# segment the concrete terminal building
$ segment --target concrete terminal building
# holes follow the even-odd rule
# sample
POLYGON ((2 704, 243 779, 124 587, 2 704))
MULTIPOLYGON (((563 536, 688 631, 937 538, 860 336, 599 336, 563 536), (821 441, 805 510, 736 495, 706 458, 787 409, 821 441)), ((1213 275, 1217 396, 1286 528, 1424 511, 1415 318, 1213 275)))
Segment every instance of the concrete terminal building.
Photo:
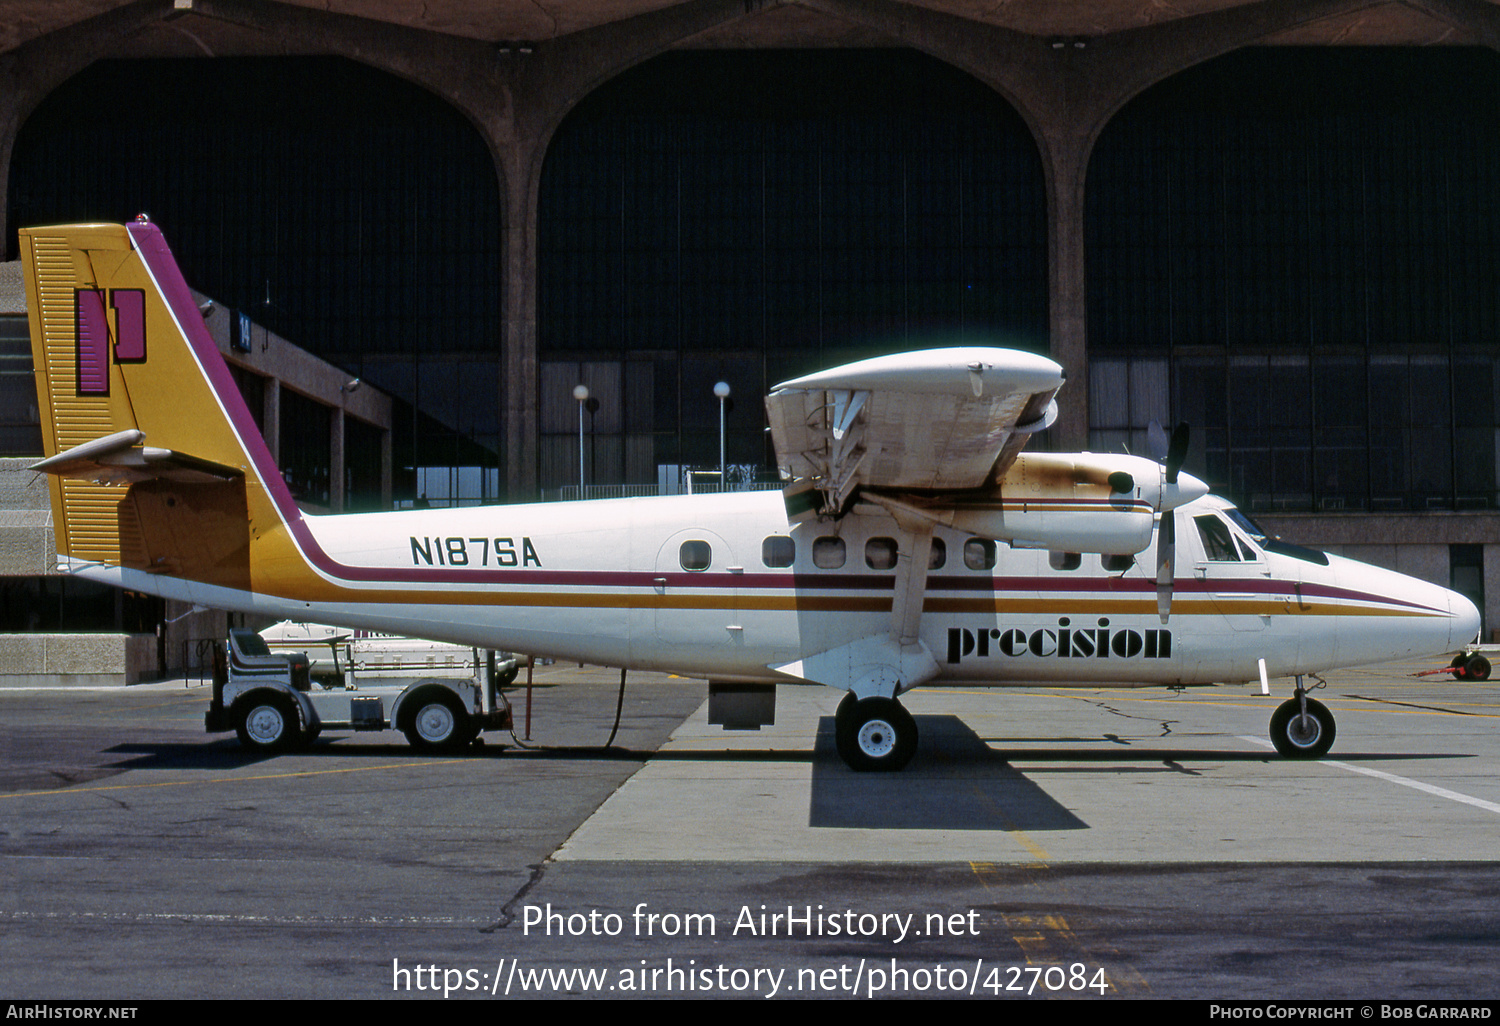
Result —
MULTIPOLYGON (((591 484, 655 484, 667 468, 718 463, 717 380, 730 383, 729 462, 745 468, 768 464, 759 397, 772 382, 845 359, 963 339, 1046 351, 1071 374, 1047 448, 1142 449, 1149 422, 1190 421, 1196 433, 1188 466, 1280 534, 1459 588, 1500 623, 1500 5, 1489 0, 1220 0, 978 3, 973 0, 436 0, 422 5, 356 0, 331 5, 265 0, 0 0, 0 158, 6 259, 14 259, 17 225, 152 214, 196 288, 392 397, 389 503, 522 501, 580 478, 578 383, 591 390, 582 473, 591 484)), ((18 427, 0 455, 26 456, 18 427)))

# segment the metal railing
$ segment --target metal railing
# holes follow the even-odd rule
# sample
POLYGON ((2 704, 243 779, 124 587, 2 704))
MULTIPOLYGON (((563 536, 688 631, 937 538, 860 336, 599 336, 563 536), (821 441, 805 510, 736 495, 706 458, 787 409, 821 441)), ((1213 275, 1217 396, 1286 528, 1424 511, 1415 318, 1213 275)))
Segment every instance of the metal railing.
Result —
MULTIPOLYGON (((581 489, 577 484, 542 490, 543 501, 568 501, 656 496, 664 494, 657 484, 624 484, 608 485, 586 485, 581 489)), ((721 492, 772 491, 780 490, 783 486, 773 482, 737 482, 726 487, 715 483, 695 482, 690 493, 686 488, 678 492, 665 494, 713 494, 721 492)))

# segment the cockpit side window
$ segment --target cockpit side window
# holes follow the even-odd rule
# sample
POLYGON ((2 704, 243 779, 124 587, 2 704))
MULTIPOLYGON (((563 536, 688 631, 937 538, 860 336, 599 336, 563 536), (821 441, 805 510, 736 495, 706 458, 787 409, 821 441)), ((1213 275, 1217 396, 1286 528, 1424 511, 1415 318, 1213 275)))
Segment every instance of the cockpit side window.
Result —
POLYGON ((1204 549, 1206 558, 1211 561, 1235 562, 1244 561, 1227 524, 1215 515, 1203 515, 1194 518, 1204 549))

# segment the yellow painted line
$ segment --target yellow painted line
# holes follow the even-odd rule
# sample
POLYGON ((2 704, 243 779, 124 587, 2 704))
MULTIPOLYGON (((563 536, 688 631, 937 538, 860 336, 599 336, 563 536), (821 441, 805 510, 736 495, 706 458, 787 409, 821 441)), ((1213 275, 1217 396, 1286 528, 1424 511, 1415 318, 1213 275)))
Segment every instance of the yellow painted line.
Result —
MULTIPOLYGON (((1096 970, 1105 972, 1105 981, 1115 994, 1151 993, 1150 985, 1133 966, 1127 963, 1111 964, 1107 971, 1102 963, 1119 959, 1119 951, 1108 945, 1096 947, 1083 944, 1065 917, 1055 914, 1027 915, 1001 912, 1002 918, 1029 965, 1070 965, 1077 960, 1084 963, 1087 978, 1092 979, 1096 970)), ((971 870, 988 891, 992 886, 988 877, 998 873, 1000 866, 995 863, 970 861, 971 870)), ((1086 993, 1097 996, 1097 991, 1090 987, 1086 993)), ((1040 865, 1024 868, 1050 868, 1040 865)))
MULTIPOLYGON (((1012 828, 1007 831, 1025 850, 1042 863, 1048 863, 1052 857, 1047 851, 1029 837, 1024 831, 1012 828)), ((981 793, 976 785, 974 789, 977 794, 981 793)))
POLYGON ((296 778, 307 778, 329 775, 370 772, 393 769, 409 768, 415 765, 423 767, 446 765, 471 761, 463 758, 433 762, 408 762, 375 766, 293 772, 235 777, 221 777, 198 780, 113 785, 93 787, 71 787, 0 794, 0 799, 9 799, 30 797, 96 793, 127 790, 169 788, 296 778))
POLYGON ((1029 854, 1036 859, 1038 867, 1045 867, 1053 857, 1024 831, 1016 827, 1001 804, 997 802, 979 786, 978 782, 972 782, 970 786, 972 792, 981 803, 992 809, 1005 832, 1029 854))

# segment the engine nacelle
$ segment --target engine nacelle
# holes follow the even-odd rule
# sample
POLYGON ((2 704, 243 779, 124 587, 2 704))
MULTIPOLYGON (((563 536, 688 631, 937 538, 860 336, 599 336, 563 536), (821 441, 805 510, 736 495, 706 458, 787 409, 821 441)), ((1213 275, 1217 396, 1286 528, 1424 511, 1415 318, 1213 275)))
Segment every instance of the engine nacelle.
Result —
POLYGON ((1127 555, 1141 552, 1151 544, 1155 515, 1163 497, 1162 466, 1145 458, 1119 454, 1024 454, 1019 455, 994 488, 940 497, 903 496, 898 502, 904 510, 956 530, 1026 548, 1044 548, 1056 551, 1127 555))

